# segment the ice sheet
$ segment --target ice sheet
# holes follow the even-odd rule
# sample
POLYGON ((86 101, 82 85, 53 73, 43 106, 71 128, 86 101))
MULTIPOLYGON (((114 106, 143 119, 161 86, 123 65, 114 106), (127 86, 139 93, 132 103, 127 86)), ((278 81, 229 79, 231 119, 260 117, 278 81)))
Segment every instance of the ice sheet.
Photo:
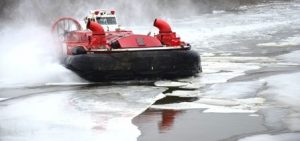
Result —
POLYGON ((174 91, 171 93, 164 94, 167 96, 171 96, 186 97, 199 97, 201 95, 200 91, 193 91, 179 90, 175 90, 177 91, 174 91))
POLYGON ((293 51, 293 52, 286 54, 278 56, 278 58, 284 60, 285 61, 297 63, 299 64, 300 62, 300 51, 293 51))
POLYGON ((218 97, 227 99, 238 98, 248 98, 257 97, 257 94, 259 90, 263 88, 266 83, 267 82, 261 81, 250 81, 248 82, 233 82, 223 83, 212 85, 209 89, 205 94, 205 95, 213 97, 218 97))
POLYGON ((160 88, 136 86, 128 87, 115 87, 102 88, 98 87, 88 89, 40 94, 8 100, 1 103, 0 108, 0 129, 1 127, 0 138, 1 141, 26 141, 55 140, 59 141, 72 140, 89 140, 91 141, 100 139, 104 141, 119 140, 135 141, 140 134, 140 131, 131 122, 132 118, 139 114, 149 107, 149 106, 164 95, 160 93, 166 89, 160 88))
POLYGON ((56 83, 47 83, 44 85, 49 86, 80 86, 93 84, 94 83, 88 82, 64 82, 60 83, 62 82, 58 82, 56 83))
POLYGON ((293 37, 289 37, 278 42, 274 42, 264 43, 257 44, 257 46, 268 47, 282 47, 291 46, 295 46, 300 45, 300 35, 297 35, 293 37))
POLYGON ((8 98, 0 98, 0 101, 6 100, 8 98))
POLYGON ((257 135, 249 137, 244 138, 239 140, 240 141, 299 141, 300 137, 300 134, 298 133, 288 133, 284 134, 272 135, 267 134, 257 135))
POLYGON ((156 109, 171 109, 175 110, 192 109, 206 109, 202 112, 213 113, 254 113, 258 111, 264 102, 265 101, 263 98, 259 98, 239 99, 234 99, 230 100, 213 98, 207 98, 203 97, 205 98, 200 98, 199 100, 192 102, 185 102, 173 104, 153 105, 152 104, 151 108, 156 109))
POLYGON ((188 82, 183 82, 169 81, 158 81, 154 83, 155 86, 162 87, 181 87, 185 86, 189 84, 188 82))
MULTIPOLYGON (((265 78, 265 80, 267 84, 268 89, 265 90, 260 93, 260 95, 265 97, 272 101, 276 102, 277 103, 272 105, 275 107, 281 104, 281 107, 289 107, 288 110, 289 110, 289 114, 283 113, 283 117, 278 115, 276 117, 280 118, 280 116, 290 130, 296 131, 300 131, 300 103, 300 99, 299 94, 300 88, 298 85, 300 82, 300 73, 293 73, 289 74, 285 74, 273 76, 265 78)), ((274 114, 268 114, 271 116, 274 114)))

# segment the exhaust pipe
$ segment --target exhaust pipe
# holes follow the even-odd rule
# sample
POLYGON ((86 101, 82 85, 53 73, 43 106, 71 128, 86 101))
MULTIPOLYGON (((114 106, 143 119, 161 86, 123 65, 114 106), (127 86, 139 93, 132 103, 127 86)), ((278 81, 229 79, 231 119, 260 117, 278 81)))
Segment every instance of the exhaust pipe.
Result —
POLYGON ((155 19, 154 24, 154 26, 158 28, 159 29, 159 33, 171 33, 172 31, 172 30, 169 24, 165 21, 161 19, 157 19, 159 18, 155 19))
POLYGON ((99 24, 97 22, 91 21, 89 20, 87 24, 87 28, 91 30, 92 32, 93 30, 93 35, 105 35, 105 31, 103 27, 99 24))
POLYGON ((90 29, 92 32, 92 36, 90 42, 91 49, 92 48, 99 48, 99 47, 101 48, 106 47, 106 43, 107 43, 106 41, 105 32, 104 28, 98 23, 93 21, 88 21, 87 25, 87 29, 90 29))
POLYGON ((176 33, 172 31, 172 30, 169 24, 165 21, 161 19, 156 18, 154 22, 154 26, 158 28, 159 30, 159 34, 154 36, 164 45, 169 46, 179 46, 183 44, 185 43, 183 41, 182 43, 179 37, 176 37, 176 33))

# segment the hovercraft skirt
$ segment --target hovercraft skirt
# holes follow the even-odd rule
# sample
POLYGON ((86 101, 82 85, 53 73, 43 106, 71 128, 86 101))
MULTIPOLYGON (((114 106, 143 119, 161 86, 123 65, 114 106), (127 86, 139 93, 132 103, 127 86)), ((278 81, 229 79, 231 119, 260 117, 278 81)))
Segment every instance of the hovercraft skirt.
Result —
POLYGON ((146 78, 177 78, 181 77, 192 76, 202 71, 201 66, 200 57, 197 52, 190 50, 179 50, 157 51, 153 50, 151 51, 139 51, 117 52, 109 52, 93 54, 89 54, 71 55, 67 56, 64 63, 66 67, 70 69, 86 80, 98 82, 102 81, 115 80, 145 79, 146 78))

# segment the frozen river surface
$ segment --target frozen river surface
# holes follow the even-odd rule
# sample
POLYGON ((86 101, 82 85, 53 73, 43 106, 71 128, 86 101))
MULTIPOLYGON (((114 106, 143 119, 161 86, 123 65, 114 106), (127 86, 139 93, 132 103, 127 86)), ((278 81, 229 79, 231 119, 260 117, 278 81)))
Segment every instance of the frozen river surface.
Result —
MULTIPOLYGON (((145 110, 157 112, 163 115, 163 111, 168 111, 167 118, 170 113, 178 125, 189 125, 186 130, 192 130, 200 126, 208 127, 192 137, 188 140, 207 140, 272 141, 300 141, 300 70, 300 1, 276 2, 257 5, 243 6, 231 11, 215 11, 211 13, 180 19, 168 19, 177 33, 186 41, 190 42, 195 50, 201 54, 203 72, 197 76, 189 78, 174 80, 113 82, 97 84, 86 82, 61 66, 53 59, 51 51, 46 47, 55 46, 48 41, 49 35, 44 33, 45 28, 27 25, 16 33, 13 29, 4 29, 0 31, 2 35, 0 45, 12 47, 0 53, 0 141, 7 141, 61 141, 71 140, 78 141, 88 140, 117 141, 151 140, 147 137, 147 123, 151 123, 156 117, 150 114, 142 114, 145 110), (42 35, 31 41, 23 37, 26 36, 31 37, 36 35, 42 35), (185 112, 191 116, 178 116, 178 121, 175 116, 185 112), (229 130, 225 135, 224 130, 235 126, 237 130, 229 130), (204 135, 206 129, 217 132, 204 135), (225 122, 211 127, 210 123, 225 122), (133 124, 132 120, 138 116, 137 124, 133 124), (207 125, 200 125, 201 120, 207 121, 207 125), (251 124, 245 124, 236 121, 246 121, 251 124), (191 109, 200 111, 200 115, 196 113, 191 109), (250 125, 252 124, 259 122, 257 126, 250 125), (239 124, 245 127, 239 127, 235 124, 239 124)), ((173 126, 167 123, 160 125, 160 133, 152 133, 153 140, 176 140, 176 135, 169 139, 167 134, 179 127, 173 126)), ((134 31, 146 33, 150 29, 144 26, 133 26, 134 31)))

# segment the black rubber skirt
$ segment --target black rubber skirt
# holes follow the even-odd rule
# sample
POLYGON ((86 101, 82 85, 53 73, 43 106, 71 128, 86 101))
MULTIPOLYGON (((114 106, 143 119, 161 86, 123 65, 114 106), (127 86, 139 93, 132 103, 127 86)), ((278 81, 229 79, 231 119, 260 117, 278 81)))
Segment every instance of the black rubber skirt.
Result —
POLYGON ((202 71, 200 57, 198 53, 192 50, 168 50, 164 51, 160 50, 161 51, 141 51, 119 52, 108 52, 95 54, 91 54, 71 55, 66 57, 64 62, 65 66, 76 73, 83 78, 90 81, 99 82, 114 80, 121 80, 144 79, 153 79, 168 78, 166 79, 178 78, 196 75, 198 73, 202 71))

